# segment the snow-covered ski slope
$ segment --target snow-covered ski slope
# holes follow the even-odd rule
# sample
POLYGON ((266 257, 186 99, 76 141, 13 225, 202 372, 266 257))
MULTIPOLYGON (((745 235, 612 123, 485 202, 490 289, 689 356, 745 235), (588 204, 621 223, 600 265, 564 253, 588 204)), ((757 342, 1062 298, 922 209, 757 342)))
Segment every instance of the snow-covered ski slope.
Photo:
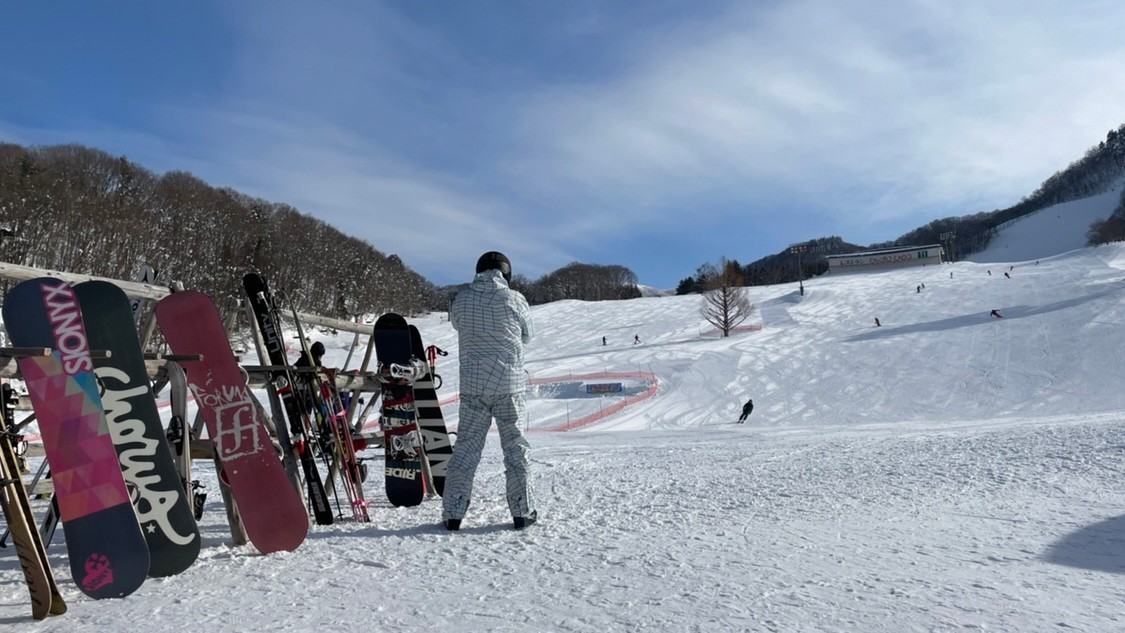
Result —
POLYGON ((1049 207, 1012 221, 1006 226, 1000 228, 997 234, 982 252, 969 255, 966 259, 977 262, 997 262, 1030 261, 1081 248, 1086 244, 1086 234, 1093 221, 1107 219, 1119 204, 1125 183, 1125 179, 1116 182, 1103 193, 1049 207))
MULTIPOLYGON (((699 316, 699 296, 660 297, 608 302, 564 301, 532 308, 539 334, 528 348, 526 368, 534 378, 609 372, 652 372, 660 380, 658 393, 589 430, 688 430, 734 422, 746 397, 755 398, 754 424, 756 428, 835 427, 874 424, 933 423, 1029 416, 1039 417, 1115 411, 1123 405, 1118 396, 1125 342, 1114 337, 1122 320, 1125 258, 1116 247, 1083 250, 1036 263, 990 264, 961 263, 872 274, 827 276, 807 281, 803 298, 794 285, 748 288, 756 310, 750 320, 763 328, 722 338, 699 316), (994 308, 1004 317, 998 320, 989 315, 994 308)), ((456 338, 447 324, 437 315, 418 320, 423 332, 454 353, 439 364, 449 394, 457 390, 456 338)))
MULTIPOLYGON (((366 485, 374 522, 312 527, 309 539, 294 553, 261 557, 251 547, 231 548, 212 470, 200 461, 196 468, 210 485, 200 561, 180 576, 150 580, 127 600, 92 602, 67 579, 64 550, 56 544, 50 555, 71 610, 59 619, 33 623, 13 550, 0 550, 0 623, 11 631, 145 631, 149 633, 243 631, 881 631, 1122 631, 1125 622, 1125 247, 1112 245, 1021 262, 968 263, 807 280, 804 298, 790 285, 749 289, 762 330, 720 339, 699 316, 700 297, 656 297, 604 303, 563 302, 532 308, 539 334, 526 353, 532 378, 599 372, 651 372, 658 380, 657 394, 579 432, 533 432, 533 465, 542 523, 520 533, 509 529, 498 440, 493 436, 482 460, 472 507, 459 534, 439 529, 440 500, 405 510, 388 507, 377 475, 366 485), (733 424, 746 397, 757 403, 748 425, 733 424)), ((456 337, 440 314, 415 319, 427 339, 452 352, 439 360, 443 400, 457 394, 456 337)), ((573 410, 605 405, 570 385, 533 398, 533 429, 573 410)), ((315 333, 329 346, 328 365, 341 363, 352 337, 315 333)), ((455 426, 457 406, 445 411, 455 426)))

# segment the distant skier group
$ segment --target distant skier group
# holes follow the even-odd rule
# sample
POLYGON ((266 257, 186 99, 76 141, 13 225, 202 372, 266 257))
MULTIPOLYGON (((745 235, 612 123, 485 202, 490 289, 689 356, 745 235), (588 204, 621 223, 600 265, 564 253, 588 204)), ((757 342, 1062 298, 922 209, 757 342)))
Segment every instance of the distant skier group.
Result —
MULTIPOLYGON (((1003 318, 996 308, 990 311, 989 315, 994 318, 999 319, 1003 318)), ((925 283, 920 283, 916 285, 916 294, 920 294, 925 287, 925 283)), ((881 322, 879 318, 875 316, 874 321, 876 327, 881 327, 881 322)), ((1008 271, 1003 272, 1003 274, 1006 278, 1010 279, 1012 278, 1008 271)), ((993 276, 991 270, 986 270, 986 272, 989 276, 993 276)), ((950 273, 950 279, 954 278, 952 270, 950 273)), ((1014 265, 1009 267, 1009 271, 1014 270, 1014 265)), ((1035 265, 1038 265, 1038 260, 1035 265)))
MULTIPOLYGON (((641 344, 641 339, 640 341, 639 335, 634 335, 633 345, 641 344)), ((602 346, 607 346, 608 342, 607 337, 603 335, 602 339, 602 346)))

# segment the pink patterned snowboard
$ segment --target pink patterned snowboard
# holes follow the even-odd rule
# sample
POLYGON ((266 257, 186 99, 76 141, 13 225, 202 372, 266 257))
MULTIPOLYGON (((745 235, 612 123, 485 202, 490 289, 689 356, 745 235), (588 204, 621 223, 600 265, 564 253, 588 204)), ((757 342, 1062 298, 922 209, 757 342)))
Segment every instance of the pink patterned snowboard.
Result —
POLYGON ((81 591, 94 598, 123 597, 133 592, 144 582, 149 570, 149 553, 130 498, 102 407, 82 315, 72 288, 57 278, 39 278, 20 283, 8 293, 3 306, 4 321, 14 346, 51 347, 52 355, 17 360, 38 420, 60 510, 72 574, 81 591))

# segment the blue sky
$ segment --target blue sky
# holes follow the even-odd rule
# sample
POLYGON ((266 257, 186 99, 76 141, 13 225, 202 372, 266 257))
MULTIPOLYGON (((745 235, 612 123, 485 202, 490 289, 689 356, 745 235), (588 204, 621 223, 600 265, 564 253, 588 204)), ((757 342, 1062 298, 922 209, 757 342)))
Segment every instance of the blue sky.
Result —
POLYGON ((1114 1, 835 0, 642 2, 354 1, 77 2, 70 1, 0 4, 0 140, 28 145, 79 143, 124 156, 155 171, 186 170, 209 182, 296 207, 403 260, 436 284, 466 281, 480 252, 497 249, 510 255, 516 271, 533 278, 573 261, 629 266, 645 284, 667 288, 720 255, 747 263, 799 241, 832 234, 862 245, 887 240, 937 218, 1002 208, 1017 201, 1125 121, 1125 3, 1114 1))

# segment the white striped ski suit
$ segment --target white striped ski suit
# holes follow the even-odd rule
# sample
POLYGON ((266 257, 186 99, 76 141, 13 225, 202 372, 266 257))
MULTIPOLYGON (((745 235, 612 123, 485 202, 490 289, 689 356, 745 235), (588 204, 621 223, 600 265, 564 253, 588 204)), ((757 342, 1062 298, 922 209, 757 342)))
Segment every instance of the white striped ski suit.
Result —
POLYGON ((520 430, 520 424, 526 421, 524 394, 526 383, 523 367, 523 346, 532 339, 533 327, 527 302, 521 294, 509 288, 499 270, 489 270, 478 274, 470 286, 455 298, 451 312, 451 322, 459 335, 459 352, 461 400, 457 440, 448 468, 443 497, 443 520, 463 518, 470 504, 474 477, 494 417, 497 423, 504 457, 508 504, 513 517, 535 516, 528 467, 530 446, 520 430))

